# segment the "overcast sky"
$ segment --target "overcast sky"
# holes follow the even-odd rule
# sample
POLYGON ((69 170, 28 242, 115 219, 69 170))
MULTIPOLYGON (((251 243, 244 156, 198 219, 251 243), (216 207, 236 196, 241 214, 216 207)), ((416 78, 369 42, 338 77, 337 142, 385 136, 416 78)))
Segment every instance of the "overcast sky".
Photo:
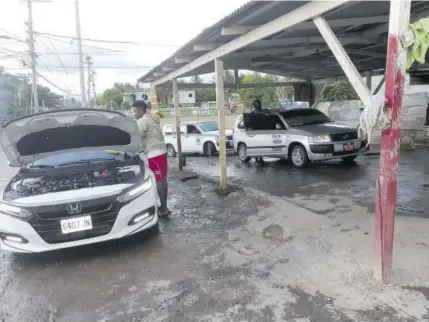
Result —
MULTIPOLYGON (((181 46, 198 34, 205 28, 210 26, 246 2, 246 0, 180 0, 80 0, 80 9, 82 38, 129 41, 161 45, 159 46, 141 46, 83 41, 85 45, 98 47, 102 49, 84 47, 84 53, 92 55, 96 72, 96 89, 98 93, 111 86, 114 81, 135 83, 137 79, 173 53, 181 46), (137 67, 135 68, 108 69, 100 67, 128 67, 137 67), (108 49, 127 53, 113 52, 107 53, 108 49)), ((41 54, 38 60, 39 72, 62 89, 79 94, 79 77, 77 68, 67 68, 78 66, 76 44, 71 44, 69 39, 61 38, 57 41, 40 35, 36 37, 36 51, 41 54), (57 56, 56 52, 69 54, 57 56)), ((49 3, 33 2, 33 22, 35 31, 63 35, 75 36, 74 0, 53 0, 49 3)), ((8 35, 22 39, 27 38, 25 21, 29 18, 25 0, 0 0, 0 36, 8 35)), ((22 68, 22 64, 16 58, 26 57, 15 53, 29 50, 26 44, 10 40, 0 39, 0 66, 4 66, 8 73, 28 73, 29 69, 22 68), (8 54, 14 57, 7 58, 8 54)), ((40 84, 49 85, 44 81, 39 79, 40 84)))

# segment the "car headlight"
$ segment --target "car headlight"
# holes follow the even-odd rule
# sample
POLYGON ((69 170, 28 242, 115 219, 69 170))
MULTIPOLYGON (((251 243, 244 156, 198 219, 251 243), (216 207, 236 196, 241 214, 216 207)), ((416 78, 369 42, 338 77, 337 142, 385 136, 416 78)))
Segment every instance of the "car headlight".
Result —
POLYGON ((126 192, 122 194, 117 197, 117 201, 123 203, 127 202, 143 194, 149 190, 152 186, 152 178, 149 177, 149 178, 144 181, 140 184, 134 187, 126 192))
POLYGON ((2 213, 13 216, 25 219, 29 218, 32 214, 32 213, 25 209, 9 204, 2 202, 0 202, 0 213, 2 213))
POLYGON ((308 138, 310 143, 324 143, 331 142, 331 138, 330 135, 322 135, 318 136, 310 137, 308 138))

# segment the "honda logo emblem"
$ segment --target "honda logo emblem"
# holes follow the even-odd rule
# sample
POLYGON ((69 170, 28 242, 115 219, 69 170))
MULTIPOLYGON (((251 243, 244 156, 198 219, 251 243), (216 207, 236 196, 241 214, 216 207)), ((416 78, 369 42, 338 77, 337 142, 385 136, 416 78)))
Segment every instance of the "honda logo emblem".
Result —
POLYGON ((74 203, 72 203, 67 205, 67 210, 69 214, 77 214, 81 213, 81 204, 78 202, 74 203))

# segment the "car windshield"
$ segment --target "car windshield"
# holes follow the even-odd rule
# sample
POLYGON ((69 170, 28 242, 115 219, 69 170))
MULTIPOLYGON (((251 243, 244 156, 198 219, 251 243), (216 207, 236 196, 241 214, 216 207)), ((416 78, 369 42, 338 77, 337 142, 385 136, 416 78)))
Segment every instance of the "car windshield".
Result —
POLYGON ((202 130, 203 132, 218 131, 219 127, 218 128, 218 123, 214 121, 209 121, 205 122, 199 122, 198 125, 202 130))
POLYGON ((325 123, 332 122, 326 115, 319 111, 314 109, 294 109, 296 110, 291 110, 281 113, 289 125, 293 126, 306 125, 317 124, 321 124, 325 123))
POLYGON ((116 151, 110 150, 106 151, 102 150, 91 150, 89 151, 82 151, 76 152, 64 153, 43 158, 34 162, 34 163, 27 166, 30 168, 52 168, 66 166, 70 165, 91 163, 107 161, 118 161, 135 158, 137 157, 137 154, 129 153, 124 153, 120 151, 116 151))

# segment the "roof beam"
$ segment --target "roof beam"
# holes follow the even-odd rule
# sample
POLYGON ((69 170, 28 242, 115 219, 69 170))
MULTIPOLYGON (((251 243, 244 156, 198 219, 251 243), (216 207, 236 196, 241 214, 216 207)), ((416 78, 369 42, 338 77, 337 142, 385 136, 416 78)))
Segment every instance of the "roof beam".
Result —
MULTIPOLYGON (((332 27, 342 27, 360 25, 367 24, 380 23, 384 23, 389 21, 389 15, 380 15, 378 16, 369 16, 361 17, 346 19, 336 19, 328 20, 329 25, 332 27)), ((241 35, 246 33, 256 28, 258 26, 232 26, 228 27, 223 27, 221 30, 221 35, 224 36, 237 35, 241 35)), ((311 21, 309 22, 304 22, 297 25, 292 28, 294 30, 302 30, 315 29, 316 27, 314 23, 311 21)))
POLYGON ((213 50, 223 44, 224 43, 208 43, 206 44, 194 44, 194 51, 209 51, 213 50))
POLYGON ((166 74, 162 72, 161 72, 154 72, 153 75, 156 76, 162 76, 166 74))
POLYGON ((348 79, 359 96, 359 97, 366 106, 370 105, 372 98, 370 91, 364 82, 358 71, 340 43, 336 37, 333 31, 323 17, 320 16, 313 19, 314 22, 322 35, 326 41, 329 47, 336 58, 339 64, 342 68, 348 79))
POLYGON ((221 35, 224 36, 237 35, 241 35, 246 33, 256 28, 258 26, 232 26, 228 27, 223 27, 221 30, 221 35))
MULTIPOLYGON (((313 44, 320 43, 325 44, 325 40, 319 36, 314 37, 306 37, 284 38, 279 38, 264 40, 260 40, 253 43, 248 46, 250 48, 258 48, 280 46, 284 46, 300 44, 313 44)), ((362 33, 350 33, 352 34, 344 35, 337 38, 342 42, 340 43, 349 43, 351 42, 357 44, 371 44, 372 42, 367 38, 362 36, 362 33)), ((208 51, 212 50, 224 44, 222 43, 209 43, 207 44, 194 44, 194 51, 208 51)))
POLYGON ((155 86, 178 77, 207 63, 239 49, 247 46, 254 42, 265 38, 276 33, 307 20, 319 16, 328 11, 336 8, 348 2, 350 0, 339 0, 335 1, 323 2, 321 1, 308 3, 265 24, 213 50, 197 58, 190 63, 172 72, 165 76, 158 79, 152 83, 155 86))
POLYGON ((175 70, 175 68, 169 67, 163 67, 162 70, 167 72, 175 70))
POLYGON ((176 57, 175 59, 174 57, 174 61, 176 64, 187 63, 191 62, 193 60, 190 58, 182 58, 176 57))

